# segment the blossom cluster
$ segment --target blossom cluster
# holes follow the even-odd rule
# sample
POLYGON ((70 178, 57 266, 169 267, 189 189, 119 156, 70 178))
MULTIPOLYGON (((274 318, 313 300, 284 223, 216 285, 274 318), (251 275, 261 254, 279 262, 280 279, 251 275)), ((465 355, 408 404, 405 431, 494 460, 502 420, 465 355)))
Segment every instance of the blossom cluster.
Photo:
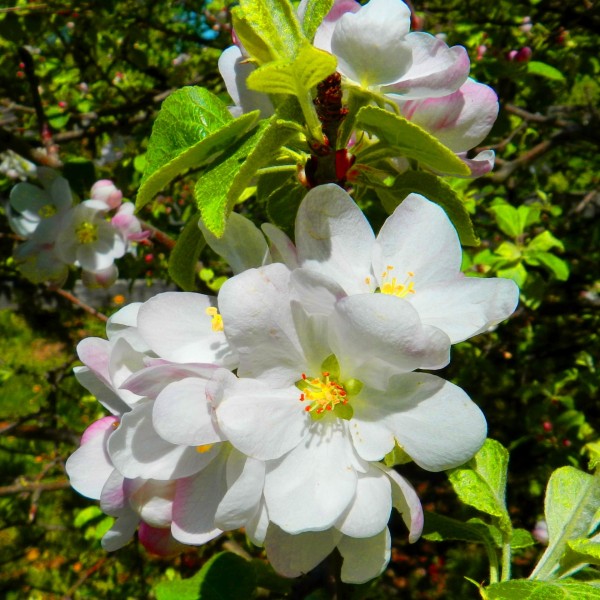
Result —
POLYGON ((78 204, 74 203, 73 195, 67 180, 51 169, 40 167, 36 172, 42 188, 26 182, 17 184, 11 191, 8 214, 9 223, 14 232, 26 240, 16 248, 14 257, 22 274, 34 283, 49 282, 60 287, 66 279, 71 266, 82 267, 82 282, 89 287, 109 287, 118 278, 118 270, 113 261, 134 250, 133 243, 148 238, 149 232, 143 231, 139 220, 133 215, 134 203, 122 202, 122 192, 109 180, 98 180, 91 189, 90 198, 78 204))
POLYGON ((224 238, 217 239, 206 232, 207 242, 229 262, 234 274, 213 297, 191 292, 167 292, 117 311, 107 323, 107 339, 87 338, 77 346, 83 366, 76 369, 77 378, 111 414, 90 425, 66 466, 73 487, 87 497, 99 499, 102 510, 117 519, 101 543, 111 551, 129 542, 137 528, 140 541, 151 551, 167 556, 242 526, 251 542, 264 547, 271 564, 281 574, 293 577, 311 570, 336 548, 343 558, 342 580, 359 584, 381 574, 390 557, 390 536, 387 524, 393 507, 400 513, 413 542, 419 537, 424 520, 414 487, 392 466, 399 455, 428 471, 446 470, 468 461, 486 440, 486 423, 482 412, 461 388, 429 372, 448 365, 451 345, 485 331, 510 316, 516 305, 519 291, 511 280, 470 278, 460 272, 461 250, 456 231, 442 209, 422 196, 410 193, 375 235, 363 213, 346 191, 332 183, 314 188, 305 197, 297 214, 294 243, 274 225, 263 225, 263 233, 242 215, 232 213, 224 238))
MULTIPOLYGON (((403 0, 371 0, 363 6, 354 0, 335 0, 331 10, 317 30, 314 41, 315 46, 336 56, 343 89, 360 88, 380 97, 389 106, 393 106, 406 118, 426 130, 458 155, 469 167, 473 178, 489 172, 494 167, 494 150, 483 150, 470 159, 466 153, 480 144, 490 131, 497 117, 499 109, 497 95, 490 87, 469 78, 470 61, 464 46, 449 47, 442 39, 421 31, 410 32, 411 12, 403 0)), ((263 116, 269 116, 274 108, 266 95, 247 89, 246 79, 255 68, 239 40, 236 45, 225 50, 219 59, 219 68, 229 93, 236 105, 233 109, 234 114, 260 109, 263 116)), ((299 18, 303 18, 309 0, 303 0, 299 7, 299 18)))

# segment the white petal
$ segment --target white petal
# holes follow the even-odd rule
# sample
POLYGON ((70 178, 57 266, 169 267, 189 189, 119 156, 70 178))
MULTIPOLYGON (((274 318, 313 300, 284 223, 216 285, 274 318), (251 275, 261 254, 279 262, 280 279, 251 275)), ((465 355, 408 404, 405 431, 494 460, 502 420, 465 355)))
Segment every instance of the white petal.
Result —
POLYGON ((283 262, 288 268, 293 269, 299 266, 296 248, 293 243, 285 233, 275 226, 269 223, 264 223, 261 227, 262 231, 268 238, 270 242, 269 248, 272 260, 272 262, 283 262))
POLYGON ((113 416, 100 419, 88 427, 82 436, 81 445, 68 459, 65 466, 72 487, 81 494, 89 498, 100 499, 102 489, 115 468, 107 451, 107 444, 110 437, 115 432, 114 425, 119 421, 113 416))
POLYGON ((140 396, 120 387, 131 375, 145 367, 144 360, 144 355, 134 350, 126 339, 121 337, 112 345, 109 363, 109 374, 112 384, 123 401, 132 406, 140 400, 140 396))
POLYGON ((125 477, 133 479, 138 478, 164 480, 188 476, 201 470, 214 458, 218 449, 214 448, 204 452, 200 452, 193 448, 171 444, 163 440, 154 429, 152 422, 152 402, 140 401, 132 411, 124 415, 119 426, 109 440, 108 447, 111 458, 115 466, 125 477))
POLYGON ((385 93, 400 94, 403 99, 408 99, 446 96, 456 91, 467 80, 470 68, 470 62, 466 50, 461 46, 448 47, 443 41, 429 34, 421 32, 411 32, 403 39, 412 56, 412 62, 407 70, 396 83, 391 82, 381 90, 385 93))
POLYGON ((419 466, 430 471, 442 471, 461 465, 472 457, 485 441, 487 429, 485 419, 479 408, 475 405, 461 388, 436 376, 422 373, 415 373, 392 378, 387 393, 387 398, 381 398, 381 410, 387 409, 389 413, 385 420, 386 424, 394 434, 400 445, 419 466), (406 391, 412 387, 416 391, 408 396, 406 391), (401 402, 394 404, 394 398, 402 398, 401 402))
POLYGON ((263 498, 255 514, 247 521, 245 528, 247 536, 253 544, 257 546, 262 546, 264 543, 269 524, 268 512, 267 512, 265 503, 263 498))
POLYGON ((174 444, 188 446, 202 446, 222 441, 224 437, 216 430, 211 407, 205 395, 206 380, 195 378, 187 378, 167 385, 155 401, 153 411, 153 422, 156 432, 165 440, 174 444))
POLYGON ((372 537, 364 539, 358 539, 346 536, 341 539, 337 546, 343 558, 341 573, 341 580, 347 583, 356 584, 364 583, 376 577, 382 573, 388 564, 391 556, 391 537, 387 526, 383 531, 372 537))
POLYGON ((225 468, 225 463, 228 452, 224 449, 215 460, 204 470, 191 477, 177 481, 176 494, 173 509, 172 535, 179 541, 188 544, 200 545, 218 536, 222 531, 215 526, 215 516, 218 506, 227 490, 225 468))
POLYGON ((111 386, 109 387, 103 380, 99 378, 95 372, 85 367, 74 367, 73 371, 77 381, 93 395, 97 398, 98 401, 114 415, 120 415, 129 410, 128 406, 115 392, 111 386))
POLYGON ((277 459, 297 445, 306 436, 310 419, 300 401, 300 391, 294 387, 281 389, 273 388, 262 381, 249 379, 237 379, 231 374, 223 370, 207 386, 207 394, 217 406, 216 413, 218 426, 235 448, 245 454, 259 460, 277 459))
POLYGON ((338 59, 338 69, 342 74, 366 87, 393 83, 402 77, 411 65, 411 52, 404 39, 410 28, 410 9, 400 0, 371 0, 356 13, 346 12, 336 24, 331 41, 332 52, 338 59))
POLYGON ((306 438, 293 450, 281 459, 268 466, 264 493, 270 520, 289 533, 297 534, 306 531, 316 531, 328 529, 337 521, 352 501, 356 488, 357 475, 353 467, 352 447, 344 427, 337 423, 318 422, 313 425, 311 435, 306 438))
MULTIPOLYGON (((315 46, 328 52, 333 53, 331 47, 331 41, 337 22, 344 13, 349 12, 356 12, 361 9, 361 5, 354 0, 334 0, 333 5, 318 28, 313 42, 315 46)), ((298 14, 301 22, 303 22, 306 5, 308 0, 302 0, 298 8, 298 14)))
POLYGON ((424 519, 422 505, 414 489, 411 484, 394 470, 387 467, 381 464, 374 465, 387 474, 392 483, 392 499, 394 508, 400 513, 405 524, 409 531, 409 542, 414 543, 420 537, 423 527, 424 519))
POLYGON ((230 530, 245 526, 248 521, 257 513, 262 496, 265 473, 265 463, 245 456, 235 450, 230 453, 227 465, 227 475, 228 489, 216 512, 215 522, 222 530, 230 530))
POLYGON ((340 284, 348 294, 370 291, 374 289, 365 281, 371 276, 370 255, 374 240, 374 234, 365 216, 346 191, 334 184, 327 184, 316 187, 307 194, 300 205, 297 216, 295 237, 299 260, 302 265, 316 270, 340 284))
POLYGON ((388 266, 392 266, 393 270, 389 275, 397 277, 401 283, 407 276, 414 282, 415 294, 407 294, 406 298, 411 300, 418 295, 422 285, 429 282, 447 280, 448 276, 459 272, 462 258, 460 243, 455 229, 443 209, 438 205, 417 194, 410 194, 395 210, 393 214, 386 220, 376 240, 373 251, 373 270, 381 282, 383 272, 389 271, 388 266))
POLYGON ((295 535, 288 534, 271 523, 269 527, 265 541, 265 547, 269 561, 277 572, 286 577, 295 577, 309 572, 327 557, 334 549, 341 537, 340 533, 332 528, 325 531, 315 532, 308 532, 295 535))
POLYGON ((150 299, 139 309, 138 320, 139 332, 157 355, 170 361, 186 363, 213 363, 223 365, 231 352, 222 331, 212 331, 212 317, 206 313, 207 308, 215 306, 215 301, 211 297, 199 294, 186 292, 165 292, 150 299))
POLYGON ((100 508, 108 515, 116 517, 123 516, 129 514, 132 510, 129 504, 129 500, 126 494, 125 485, 127 481, 115 468, 103 487, 100 498, 100 508))
POLYGON ((170 527, 172 519, 172 510, 175 493, 175 482, 171 481, 167 482, 147 481, 136 489, 129 497, 129 501, 131 506, 139 515, 142 520, 154 527, 170 527))
POLYGON ((354 538, 369 538, 376 535, 384 529, 389 521, 392 505, 391 487, 389 479, 378 469, 371 467, 366 474, 359 474, 357 484, 355 496, 349 508, 342 518, 336 523, 335 527, 347 536, 354 538))
POLYGON ((463 161, 471 170, 471 178, 479 177, 488 173, 493 169, 495 162, 495 154, 494 150, 486 150, 479 153, 474 157, 470 159, 466 158, 463 154, 459 156, 463 161))
POLYGON ((354 414, 349 426, 355 448, 360 457, 367 461, 380 461, 394 448, 395 440, 393 433, 385 425, 383 420, 384 414, 380 413, 376 404, 371 403, 372 399, 367 388, 362 390, 361 397, 350 401, 354 409, 354 414))
POLYGON ((423 322, 441 329, 450 337, 452 344, 457 343, 484 331, 504 320, 514 312, 519 298, 519 289, 512 280, 497 278, 486 279, 466 277, 458 273, 454 278, 449 278, 445 281, 425 286, 411 299, 423 322))
POLYGON ((118 518, 111 528, 103 537, 101 542, 103 550, 110 551, 115 551, 123 547, 132 539, 140 520, 137 514, 132 509, 128 514, 118 518))
POLYGON ((200 219, 199 226, 210 248, 225 259, 235 275, 247 269, 262 266, 269 254, 266 241, 260 230, 247 218, 233 211, 229 216, 224 234, 219 239, 208 230, 200 219))
POLYGON ((291 312, 289 294, 289 269, 282 264, 276 263, 257 269, 248 270, 226 281, 219 293, 219 305, 228 339, 239 355, 238 375, 245 377, 267 378, 273 386, 287 386, 296 381, 303 370, 304 359, 301 353, 291 312))
POLYGON ((405 300, 393 296, 376 293, 350 296, 339 301, 331 318, 331 347, 342 365, 344 378, 352 377, 379 388, 385 385, 385 381, 377 381, 381 376, 379 366, 384 365, 390 368, 390 373, 411 371, 417 368, 441 368, 449 362, 450 339, 440 330, 422 323, 416 310, 405 300))
POLYGON ((293 270, 291 277, 291 298, 299 303, 308 314, 316 314, 329 315, 333 310, 337 301, 343 298, 347 295, 343 288, 334 280, 315 268, 303 268, 293 270))

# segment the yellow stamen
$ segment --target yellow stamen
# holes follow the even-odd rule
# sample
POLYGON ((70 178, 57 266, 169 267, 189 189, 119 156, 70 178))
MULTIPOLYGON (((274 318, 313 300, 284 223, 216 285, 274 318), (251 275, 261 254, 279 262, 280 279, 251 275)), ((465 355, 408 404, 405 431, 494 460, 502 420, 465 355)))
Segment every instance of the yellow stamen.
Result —
POLYGON ((96 242, 98 239, 98 227, 94 224, 86 221, 82 223, 76 228, 75 233, 78 240, 80 244, 90 244, 96 242))
POLYGON ((382 272, 381 281, 380 292, 384 294, 396 296, 402 298, 410 294, 415 294, 416 292, 414 288, 414 281, 410 280, 414 277, 414 272, 410 271, 407 272, 408 277, 401 284, 396 277, 390 277, 390 274, 394 267, 389 265, 388 265, 383 273, 382 272))
POLYGON ((213 331, 223 331, 224 329, 223 321, 222 317, 218 312, 217 308, 212 306, 205 309, 206 314, 212 317, 211 323, 211 327, 213 331))
POLYGON ((206 445, 202 445, 196 446, 196 451, 199 453, 205 453, 211 450, 214 444, 204 444, 206 445))
POLYGON ((336 382, 331 380, 329 372, 323 371, 321 378, 307 378, 306 374, 302 373, 302 383, 301 388, 303 392, 300 396, 300 401, 307 401, 309 404, 304 408, 308 412, 315 412, 319 415, 325 411, 330 411, 340 404, 344 405, 348 403, 347 393, 343 386, 336 382))

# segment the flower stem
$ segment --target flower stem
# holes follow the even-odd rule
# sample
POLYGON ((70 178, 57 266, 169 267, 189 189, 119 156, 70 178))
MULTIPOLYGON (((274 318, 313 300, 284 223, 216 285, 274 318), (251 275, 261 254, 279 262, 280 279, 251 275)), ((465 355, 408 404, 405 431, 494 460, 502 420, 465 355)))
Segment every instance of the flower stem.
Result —
POLYGON ((511 560, 512 556, 511 551, 511 546, 509 541, 504 541, 502 549, 502 568, 501 581, 506 581, 510 580, 511 576, 511 560))

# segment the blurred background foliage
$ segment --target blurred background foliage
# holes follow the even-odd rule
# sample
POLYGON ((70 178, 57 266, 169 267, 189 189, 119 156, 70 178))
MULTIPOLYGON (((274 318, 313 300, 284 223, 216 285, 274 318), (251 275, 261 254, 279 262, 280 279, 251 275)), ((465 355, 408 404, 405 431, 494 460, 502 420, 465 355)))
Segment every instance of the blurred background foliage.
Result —
MULTIPOLYGON (((62 293, 21 280, 10 258, 15 240, 8 227, 3 208, 12 185, 29 174, 33 164, 60 168, 82 199, 95 179, 110 178, 133 200, 140 180, 148 137, 161 101, 181 85, 203 85, 228 99, 215 64, 221 51, 231 43, 228 1, 109 0, 28 2, 20 0, 0 9, 0 298, 0 596, 8 598, 152 598, 156 582, 189 577, 216 552, 225 548, 261 563, 261 550, 249 546, 242 533, 228 536, 169 561, 150 556, 135 542, 113 555, 102 551, 98 542, 111 523, 95 506, 69 489, 63 466, 86 426, 102 415, 98 403, 77 384, 70 372, 76 363, 75 344, 87 335, 103 336, 104 322, 72 305, 73 280, 62 293)), ((543 492, 550 472, 563 464, 585 467, 581 447, 599 436, 598 370, 600 310, 600 60, 597 53, 600 11, 594 1, 533 0, 517 3, 506 0, 414 0, 413 27, 445 36, 448 43, 465 45, 472 60, 472 77, 493 87, 500 97, 500 116, 484 147, 496 150, 498 164, 492 174, 477 180, 453 180, 472 214, 482 246, 464 251, 464 270, 471 276, 499 275, 514 278, 522 288, 521 303, 512 319, 496 330, 456 346, 451 365, 442 374, 466 389, 488 417, 489 435, 510 448, 509 506, 516 526, 532 530, 543 513, 543 492)), ((398 516, 392 520, 394 547, 391 564, 380 580, 353 590, 354 598, 477 598, 477 590, 463 576, 482 582, 487 570, 478 547, 421 541, 410 547, 398 516)), ((165 281, 168 252, 192 210, 189 189, 184 178, 143 210, 142 218, 162 232, 119 267, 127 280, 144 279, 148 285, 165 281)), ((402 471, 415 485, 427 509, 461 518, 471 514, 457 503, 444 474, 429 474, 407 464, 402 471)), ((326 571, 318 571, 291 583, 274 576, 265 565, 258 580, 264 598, 330 598, 326 571)), ((215 289, 227 271, 217 257, 205 254, 197 289, 215 289)), ((540 545, 515 557, 515 576, 526 576, 542 549, 540 545)), ((99 309, 109 315, 130 298, 130 287, 126 293, 106 297, 99 309)), ((264 219, 265 209, 251 199, 240 208, 258 223, 264 219)))

